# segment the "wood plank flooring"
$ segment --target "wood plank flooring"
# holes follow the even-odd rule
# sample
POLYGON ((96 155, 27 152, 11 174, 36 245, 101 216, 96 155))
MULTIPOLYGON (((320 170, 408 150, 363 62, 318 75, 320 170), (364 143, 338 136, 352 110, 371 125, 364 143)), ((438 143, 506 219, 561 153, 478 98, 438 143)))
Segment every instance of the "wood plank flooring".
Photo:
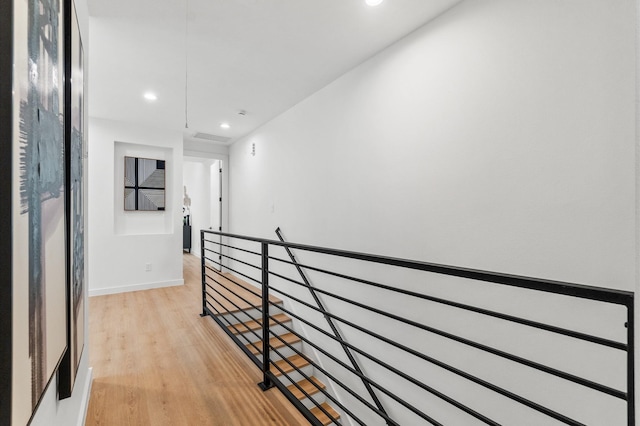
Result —
POLYGON ((256 384, 262 380, 259 371, 210 317, 199 317, 201 306, 200 262, 198 258, 184 253, 184 286, 94 297, 90 297, 90 352, 94 378, 87 416, 86 425, 209 425, 216 426, 307 425, 308 423, 276 388, 263 393, 256 384))

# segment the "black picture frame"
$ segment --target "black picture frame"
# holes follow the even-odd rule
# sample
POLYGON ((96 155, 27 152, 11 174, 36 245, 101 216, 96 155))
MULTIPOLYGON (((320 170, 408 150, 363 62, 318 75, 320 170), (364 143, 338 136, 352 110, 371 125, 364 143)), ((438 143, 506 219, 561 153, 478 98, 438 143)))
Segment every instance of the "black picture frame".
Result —
POLYGON ((65 169, 66 175, 65 214, 67 265, 66 277, 67 281, 67 348, 58 371, 58 399, 69 398, 72 394, 84 346, 85 312, 85 276, 84 272, 85 254, 84 214, 85 210, 84 185, 84 164, 86 144, 84 110, 84 50, 75 5, 72 0, 65 0, 65 75, 70 77, 65 80, 65 169))
POLYGON ((124 211, 165 211, 166 193, 166 161, 164 160, 124 156, 124 211))
MULTIPOLYGON (((0 425, 11 425, 12 407, 12 373, 13 361, 12 340, 13 336, 12 273, 13 266, 12 245, 12 202, 2 202, 0 206, 0 234, 5 237, 0 239, 0 268, 3 272, 0 276, 0 396, 0 425)), ((12 164, 13 128, 13 103, 12 99, 13 69, 13 1, 1 1, 0 6, 0 49, 3 53, 0 57, 0 111, 0 198, 4 200, 11 200, 13 171, 12 164)))

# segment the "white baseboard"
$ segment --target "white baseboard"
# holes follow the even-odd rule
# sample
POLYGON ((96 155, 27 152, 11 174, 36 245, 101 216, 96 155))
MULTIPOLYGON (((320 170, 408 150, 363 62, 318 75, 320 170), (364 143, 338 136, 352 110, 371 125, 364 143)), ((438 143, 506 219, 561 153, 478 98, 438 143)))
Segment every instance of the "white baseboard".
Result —
POLYGON ((79 415, 77 426, 84 426, 86 421, 86 417, 89 403, 92 386, 92 366, 88 370, 84 386, 81 403, 80 416, 79 415))
POLYGON ((155 282, 123 286, 113 287, 98 289, 89 289, 89 297, 97 296, 144 290, 184 285, 184 279, 175 280, 159 282, 155 282))

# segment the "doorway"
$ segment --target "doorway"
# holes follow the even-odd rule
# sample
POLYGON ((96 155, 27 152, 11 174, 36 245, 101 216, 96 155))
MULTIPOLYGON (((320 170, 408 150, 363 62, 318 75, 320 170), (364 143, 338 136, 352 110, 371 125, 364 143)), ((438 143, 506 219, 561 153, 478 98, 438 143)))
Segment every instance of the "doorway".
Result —
POLYGON ((183 249, 189 251, 197 257, 201 257, 200 230, 222 230, 224 221, 223 196, 223 160, 206 158, 190 157, 185 156, 183 162, 183 238, 184 242, 183 249))

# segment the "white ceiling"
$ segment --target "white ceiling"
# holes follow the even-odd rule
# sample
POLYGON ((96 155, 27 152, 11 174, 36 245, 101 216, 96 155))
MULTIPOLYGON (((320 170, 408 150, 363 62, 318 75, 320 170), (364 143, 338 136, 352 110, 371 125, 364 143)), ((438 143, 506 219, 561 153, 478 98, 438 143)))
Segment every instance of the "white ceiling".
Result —
POLYGON ((201 132, 237 139, 283 112, 373 55, 450 8, 462 0, 386 0, 377 7, 367 7, 363 0, 88 0, 90 16, 89 87, 89 116, 139 123, 184 132, 186 137, 201 132), (159 100, 151 104, 143 99, 143 93, 149 90, 156 92, 159 100), (227 130, 220 128, 222 121, 232 126, 227 130), (245 117, 238 114, 239 110, 246 110, 245 117))

